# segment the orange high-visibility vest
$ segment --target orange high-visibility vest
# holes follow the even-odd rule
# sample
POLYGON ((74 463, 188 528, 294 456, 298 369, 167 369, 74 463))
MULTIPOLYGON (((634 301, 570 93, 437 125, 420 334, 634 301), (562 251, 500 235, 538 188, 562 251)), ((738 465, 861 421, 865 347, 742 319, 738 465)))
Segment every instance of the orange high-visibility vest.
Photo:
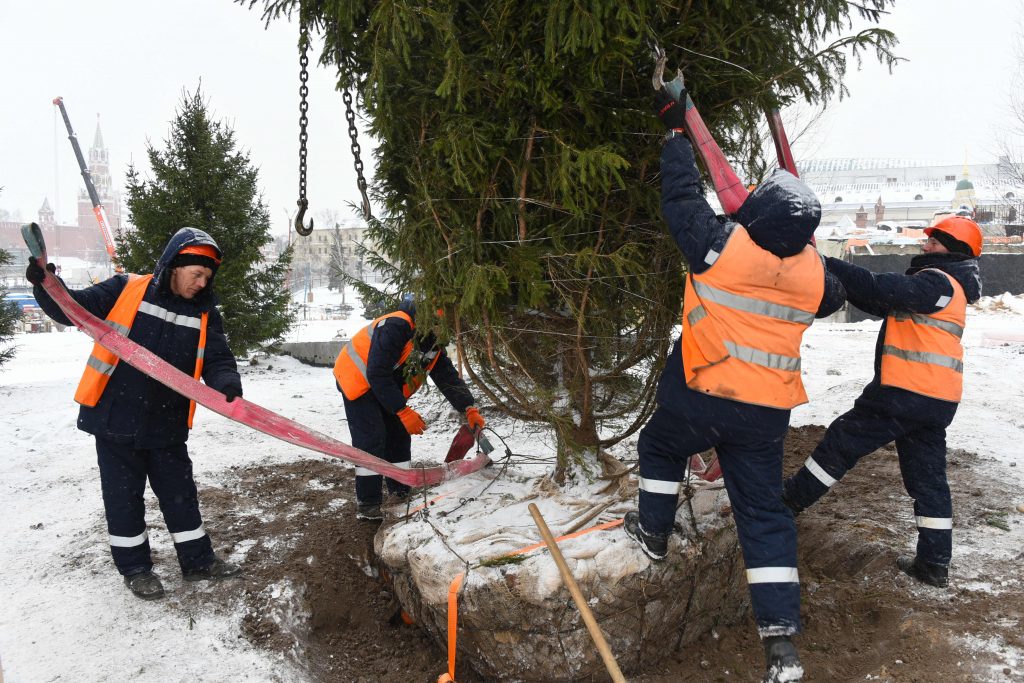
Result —
MULTIPOLYGON (((405 312, 397 311, 379 317, 355 334, 351 340, 343 347, 336 360, 333 371, 334 376, 347 400, 354 400, 367 393, 370 389, 366 367, 373 338, 376 328, 389 318, 399 318, 405 320, 415 331, 415 325, 411 317, 405 312)), ((426 376, 434 367, 440 358, 440 351, 435 348, 424 355, 424 372, 419 372, 407 379, 403 387, 403 396, 408 399, 422 384, 426 376)), ((404 347, 399 359, 392 368, 396 370, 402 366, 409 357, 414 347, 412 338, 404 347)))
POLYGON ((961 401, 963 381, 963 348, 961 340, 966 322, 967 299, 963 289, 956 279, 940 270, 930 269, 944 274, 953 286, 954 294, 941 310, 928 315, 894 310, 887 318, 881 356, 881 385, 900 388, 929 397, 954 402, 961 401))
MULTIPOLYGON (((99 401, 119 360, 117 356, 96 342, 92 350, 74 397, 76 402, 93 408, 99 401)), ((128 281, 105 320, 112 328, 127 337, 142 302, 144 296, 153 275, 142 276, 131 274, 128 281)), ((207 332, 208 313, 202 313, 194 376, 197 381, 201 378, 207 332)), ((188 427, 191 428, 195 409, 195 401, 190 401, 188 427)))
POLYGON ((687 385, 693 390, 745 403, 788 409, 808 401, 800 375, 800 346, 803 333, 813 322, 824 292, 824 265, 815 248, 809 245, 797 255, 782 259, 756 245, 742 226, 736 225, 721 255, 711 251, 705 260, 714 264, 703 273, 687 275, 683 312, 682 354, 687 385))

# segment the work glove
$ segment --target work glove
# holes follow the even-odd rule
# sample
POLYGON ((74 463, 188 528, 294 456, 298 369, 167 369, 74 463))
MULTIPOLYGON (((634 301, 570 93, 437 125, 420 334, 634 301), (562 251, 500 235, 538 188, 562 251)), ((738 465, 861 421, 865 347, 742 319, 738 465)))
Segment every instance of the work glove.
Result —
POLYGON ((681 96, 682 102, 675 99, 669 94, 665 88, 660 88, 655 92, 654 101, 654 107, 659 117, 669 130, 684 130, 685 114, 685 105, 686 91, 683 90, 681 96))
MULTIPOLYGON (((36 258, 29 256, 29 264, 26 270, 25 276, 28 281, 34 285, 41 285, 44 279, 45 275, 43 268, 39 266, 36 258)), ((46 270, 55 275, 56 271, 55 265, 51 263, 46 263, 46 270)))
POLYGON ((466 417, 469 427, 474 431, 482 430, 486 425, 486 421, 481 415, 478 409, 474 406, 470 406, 466 411, 466 417))
POLYGON ((232 384, 225 387, 224 386, 223 393, 227 402, 231 403, 235 399, 243 395, 241 386, 232 384))
POLYGON ((420 415, 409 407, 407 406, 397 413, 397 415, 401 421, 407 432, 411 435, 416 435, 421 434, 425 431, 426 426, 420 415))

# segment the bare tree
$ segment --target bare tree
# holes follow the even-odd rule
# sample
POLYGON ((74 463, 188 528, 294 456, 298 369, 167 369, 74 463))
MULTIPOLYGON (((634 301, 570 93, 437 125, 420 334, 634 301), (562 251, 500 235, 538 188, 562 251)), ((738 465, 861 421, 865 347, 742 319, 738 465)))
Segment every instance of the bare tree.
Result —
POLYGON ((341 303, 345 305, 345 286, 347 278, 351 275, 349 266, 348 251, 344 244, 343 235, 339 225, 335 223, 332 232, 329 250, 328 276, 329 280, 328 285, 329 289, 339 288, 343 296, 341 303))

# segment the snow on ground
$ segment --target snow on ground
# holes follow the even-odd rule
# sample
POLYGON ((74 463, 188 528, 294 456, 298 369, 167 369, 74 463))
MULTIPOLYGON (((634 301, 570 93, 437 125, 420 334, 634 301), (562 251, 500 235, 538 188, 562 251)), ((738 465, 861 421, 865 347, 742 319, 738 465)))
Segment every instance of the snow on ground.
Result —
POLYGON ((338 338, 349 338, 369 321, 362 318, 363 307, 354 288, 348 285, 344 293, 323 288, 317 288, 310 291, 301 290, 293 294, 292 301, 298 308, 295 324, 285 337, 286 342, 298 342, 323 341, 338 338), (343 318, 338 318, 337 309, 342 303, 351 306, 352 310, 343 318), (307 300, 311 292, 313 301, 307 300))
MULTIPOLYGON (((77 409, 71 398, 91 343, 83 333, 69 331, 17 336, 18 355, 0 370, 0 445, 0 577, 0 664, 6 681, 236 681, 301 681, 304 677, 280 657, 254 649, 240 634, 241 608, 218 612, 199 608, 184 618, 180 603, 203 589, 184 585, 172 575, 173 547, 160 519, 150 515, 152 544, 171 596, 165 602, 147 603, 133 598, 121 582, 109 558, 92 437, 75 429, 77 409)), ((1024 466, 1014 467, 1024 453, 1024 297, 987 297, 970 309, 964 341, 967 347, 965 399, 948 434, 949 447, 970 450, 1001 463, 1000 473, 1024 487, 1024 466)), ((872 355, 879 322, 814 325, 805 337, 804 368, 810 403, 793 411, 793 425, 826 424, 849 408, 872 373, 872 355)), ((328 369, 305 366, 291 358, 274 356, 241 367, 246 398, 346 442, 348 438, 342 407, 328 369)), ((231 467, 292 462, 319 456, 265 436, 200 408, 189 446, 200 488, 221 482, 231 467)), ((442 459, 458 422, 432 392, 429 400, 418 399, 431 430, 414 440, 414 459, 442 459)), ((326 319, 327 311, 311 306, 288 339, 310 341, 350 334, 364 324, 358 302, 348 320, 326 319)), ((550 455, 550 440, 535 427, 496 417, 491 423, 516 452, 550 455)), ((230 550, 229 559, 244 562, 247 543, 230 550)), ((328 294, 314 291, 315 305, 337 305, 328 294)), ((631 457, 628 445, 616 449, 621 457, 631 457)), ((217 548, 217 529, 210 529, 217 548)))

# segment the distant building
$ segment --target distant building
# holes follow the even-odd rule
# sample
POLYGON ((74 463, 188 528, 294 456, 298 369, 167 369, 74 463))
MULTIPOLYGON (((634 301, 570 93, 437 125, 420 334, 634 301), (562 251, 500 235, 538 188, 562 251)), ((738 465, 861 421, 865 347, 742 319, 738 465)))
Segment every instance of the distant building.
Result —
POLYGON ((290 279, 292 291, 306 287, 310 288, 336 286, 336 279, 332 274, 332 259, 344 273, 365 282, 380 282, 380 275, 369 268, 360 252, 364 245, 366 224, 358 219, 340 221, 334 228, 314 229, 309 236, 292 235, 291 244, 293 249, 292 270, 290 279))
MULTIPOLYGON (((86 263, 95 265, 91 270, 94 277, 100 277, 112 272, 103 239, 95 220, 90 211, 93 224, 89 226, 65 225, 57 224, 48 200, 44 198, 43 204, 38 211, 36 221, 42 230, 47 249, 49 260, 60 265, 66 258, 72 260, 77 264, 86 263)), ((18 258, 23 272, 27 253, 20 229, 24 222, 0 222, 0 247, 18 256, 24 251, 24 258, 18 258)))
POLYGON ((801 177, 817 194, 822 204, 822 225, 836 224, 845 216, 854 217, 872 207, 876 224, 886 221, 896 223, 911 223, 921 227, 928 225, 936 211, 966 209, 974 214, 979 223, 1011 223, 1020 215, 1024 189, 1013 180, 1020 175, 1015 173, 1010 161, 1004 157, 994 164, 933 164, 925 162, 888 159, 840 159, 812 160, 798 165, 801 177))
MULTIPOLYGON (((104 209, 113 235, 120 229, 122 224, 120 192, 114 190, 110 170, 108 151, 104 144, 98 114, 93 144, 88 153, 88 166, 91 178, 104 209)), ((78 196, 78 226, 98 228, 91 201, 83 183, 78 196)))
MULTIPOLYGON (((109 264, 109 257, 88 194, 84 187, 79 191, 77 225, 58 224, 48 199, 44 197, 42 205, 38 210, 36 222, 41 226, 51 260, 59 263, 63 258, 74 259, 76 264, 81 263, 98 264, 93 277, 104 274, 103 267, 109 264)), ((101 129, 98 120, 93 144, 88 153, 90 175, 105 210, 112 233, 116 236, 116 231, 122 226, 121 197, 119 192, 114 191, 110 174, 108 150, 104 145, 101 129)), ((0 223, 0 248, 17 252, 24 249, 24 243, 20 231, 22 222, 6 221, 0 223)))
POLYGON ((924 239, 923 229, 946 216, 959 214, 973 217, 983 229, 987 251, 1020 250, 1020 236, 1014 236, 1014 224, 1021 213, 1024 188, 1016 179, 1022 176, 1005 157, 994 164, 932 164, 914 161, 882 159, 847 159, 813 160, 798 165, 801 177, 816 193, 822 205, 822 224, 816 232, 821 250, 836 256, 842 253, 878 253, 904 249, 917 250, 924 239))

